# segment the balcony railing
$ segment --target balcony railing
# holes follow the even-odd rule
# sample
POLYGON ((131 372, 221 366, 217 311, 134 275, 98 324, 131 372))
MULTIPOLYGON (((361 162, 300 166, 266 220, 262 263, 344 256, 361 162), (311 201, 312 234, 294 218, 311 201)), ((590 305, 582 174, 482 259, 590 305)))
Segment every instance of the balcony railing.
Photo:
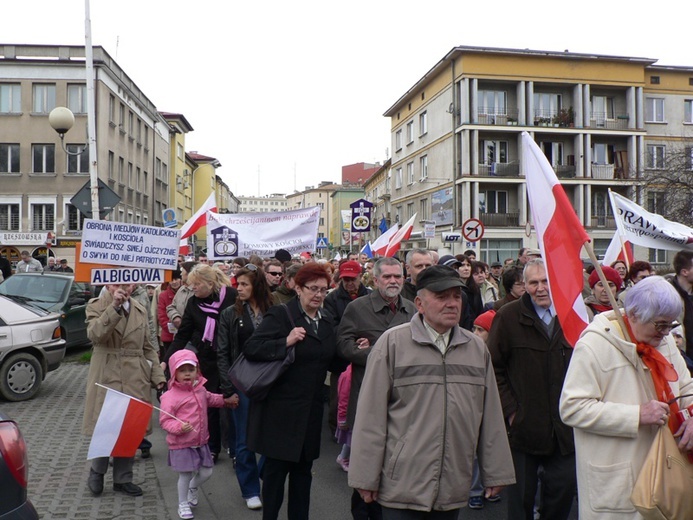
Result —
POLYGON ((613 164, 592 164, 591 167, 592 178, 597 179, 614 179, 614 169, 615 169, 613 164))
POLYGON ((574 178, 576 175, 576 167, 573 165, 555 165, 554 170, 556 174, 559 178, 574 178))
POLYGON ((626 113, 613 115, 600 112, 593 112, 590 117, 590 127, 598 129, 620 130, 624 130, 628 129, 629 116, 626 113))
POLYGON ((519 226, 519 213, 482 213, 478 216, 485 227, 515 227, 519 226))
POLYGON ((516 162, 504 163, 478 164, 478 175, 483 176, 519 177, 519 161, 514 161, 516 162))
POLYGON ((616 227, 615 220, 613 216, 591 216, 591 227, 595 228, 610 228, 612 229, 616 227))
POLYGON ((477 119, 478 124, 487 125, 507 125, 514 126, 518 124, 518 108, 498 109, 495 107, 485 107, 483 106, 479 108, 477 119))

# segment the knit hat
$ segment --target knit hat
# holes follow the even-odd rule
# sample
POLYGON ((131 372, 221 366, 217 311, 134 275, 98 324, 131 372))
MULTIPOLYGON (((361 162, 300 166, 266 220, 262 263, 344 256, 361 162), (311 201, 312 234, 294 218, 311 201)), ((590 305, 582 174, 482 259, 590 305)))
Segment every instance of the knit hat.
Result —
MULTIPOLYGON (((621 277, 617 271, 613 268, 608 266, 601 266, 602 270, 607 280, 611 282, 616 286, 617 290, 621 289, 623 281, 621 277)), ((596 268, 590 275, 588 280, 590 288, 593 288, 599 280, 599 277, 596 268)))
POLYGON ((478 326, 482 328, 486 331, 489 332, 494 318, 496 314, 496 310, 488 310, 477 317, 474 322, 474 325, 478 326))
POLYGON ((284 249, 278 249, 275 253, 274 258, 278 260, 283 263, 291 260, 291 253, 284 249))

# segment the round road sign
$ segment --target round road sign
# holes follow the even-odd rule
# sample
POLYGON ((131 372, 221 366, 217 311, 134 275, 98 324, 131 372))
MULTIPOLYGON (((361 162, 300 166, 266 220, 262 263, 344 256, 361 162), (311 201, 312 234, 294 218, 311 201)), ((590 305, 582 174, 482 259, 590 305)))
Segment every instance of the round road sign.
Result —
POLYGON ((479 219, 474 218, 470 218, 463 223, 462 228, 462 233, 465 239, 471 242, 476 242, 480 240, 483 236, 484 232, 484 227, 482 223, 479 219))

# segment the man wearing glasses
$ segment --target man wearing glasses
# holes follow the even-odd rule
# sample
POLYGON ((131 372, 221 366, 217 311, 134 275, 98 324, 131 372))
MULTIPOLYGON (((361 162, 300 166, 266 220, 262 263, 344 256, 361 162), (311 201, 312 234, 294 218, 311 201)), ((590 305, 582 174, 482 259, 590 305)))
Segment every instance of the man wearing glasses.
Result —
POLYGON ((282 279, 283 271, 282 265, 280 261, 275 259, 272 259, 267 262, 265 269, 265 273, 267 281, 271 291, 274 292, 280 285, 282 279))

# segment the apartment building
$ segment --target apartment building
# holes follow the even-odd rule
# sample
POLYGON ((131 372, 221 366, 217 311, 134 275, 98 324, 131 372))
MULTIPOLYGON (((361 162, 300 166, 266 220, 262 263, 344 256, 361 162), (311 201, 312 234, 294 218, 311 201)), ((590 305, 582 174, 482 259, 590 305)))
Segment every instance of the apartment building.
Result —
POLYGON ((288 203, 285 195, 283 194, 276 193, 261 197, 245 196, 239 196, 239 212, 245 213, 256 212, 263 212, 286 211, 288 208, 288 203))
MULTIPOLYGON (((457 253, 470 247, 477 248, 480 258, 490 261, 516 256, 519 247, 536 247, 537 243, 528 202, 520 140, 521 131, 529 131, 553 167, 597 251, 603 254, 616 229, 608 197, 609 188, 648 208, 656 205, 657 193, 645 188, 646 171, 662 166, 667 149, 693 143, 687 129, 693 122, 693 67, 664 67, 647 58, 463 46, 453 48, 383 114, 391 119, 392 159, 384 188, 390 205, 381 204, 390 222, 404 222, 416 212, 418 223, 406 248, 421 247, 448 248, 457 253), (442 241, 442 233, 457 232, 469 217, 481 220, 485 229, 482 239, 475 243, 449 244, 442 241), (437 237, 424 241, 422 232, 425 221, 435 221, 437 237)), ((636 256, 660 263, 669 262, 665 252, 636 249, 636 256)))
MULTIPOLYGON (((51 240, 52 253, 73 258, 74 244, 81 234, 83 216, 69 200, 90 180, 88 151, 83 147, 86 142, 86 115, 85 48, 76 46, 0 45, 0 181, 0 252, 16 263, 20 251, 26 249, 36 256, 49 254, 45 241, 51 240), (63 149, 57 134, 48 123, 48 113, 57 106, 67 106, 75 115, 75 125, 65 136, 65 148, 74 155, 68 155, 63 149)), ((121 198, 109 217, 114 220, 162 226, 162 211, 169 201, 169 125, 160 115, 152 102, 101 47, 94 47, 94 62, 98 177, 121 198)))

